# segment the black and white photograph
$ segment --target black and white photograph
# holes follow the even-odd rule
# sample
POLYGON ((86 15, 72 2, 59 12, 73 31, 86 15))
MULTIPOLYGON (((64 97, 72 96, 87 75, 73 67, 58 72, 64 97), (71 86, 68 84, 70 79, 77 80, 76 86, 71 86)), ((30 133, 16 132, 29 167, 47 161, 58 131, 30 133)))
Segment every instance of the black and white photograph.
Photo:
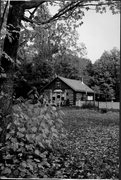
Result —
POLYGON ((119 180, 120 160, 119 156, 121 152, 119 141, 120 120, 120 16, 121 4, 120 0, 0 0, 0 179, 55 179, 60 180, 78 179, 119 180))

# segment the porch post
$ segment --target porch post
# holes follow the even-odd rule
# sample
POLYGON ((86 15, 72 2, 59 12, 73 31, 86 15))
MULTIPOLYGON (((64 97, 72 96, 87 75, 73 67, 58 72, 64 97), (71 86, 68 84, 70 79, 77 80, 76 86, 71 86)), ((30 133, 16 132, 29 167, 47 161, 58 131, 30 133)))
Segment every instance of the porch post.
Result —
POLYGON ((94 107, 95 105, 95 89, 94 91, 94 107))
POLYGON ((87 102, 87 88, 86 90, 86 104, 87 102))
POLYGON ((73 92, 73 105, 76 105, 76 92, 73 92))

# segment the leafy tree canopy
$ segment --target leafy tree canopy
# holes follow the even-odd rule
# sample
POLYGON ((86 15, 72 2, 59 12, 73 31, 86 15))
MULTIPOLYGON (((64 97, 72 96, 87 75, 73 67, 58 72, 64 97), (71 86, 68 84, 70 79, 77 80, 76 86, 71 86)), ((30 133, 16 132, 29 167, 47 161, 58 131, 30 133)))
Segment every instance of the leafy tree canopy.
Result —
POLYGON ((89 85, 99 93, 101 93, 103 98, 104 98, 105 100, 106 94, 109 99, 115 99, 119 101, 119 97, 120 81, 120 74, 119 76, 120 68, 120 51, 116 48, 114 48, 110 51, 105 51, 99 59, 91 66, 87 66, 86 73, 90 76, 89 85))

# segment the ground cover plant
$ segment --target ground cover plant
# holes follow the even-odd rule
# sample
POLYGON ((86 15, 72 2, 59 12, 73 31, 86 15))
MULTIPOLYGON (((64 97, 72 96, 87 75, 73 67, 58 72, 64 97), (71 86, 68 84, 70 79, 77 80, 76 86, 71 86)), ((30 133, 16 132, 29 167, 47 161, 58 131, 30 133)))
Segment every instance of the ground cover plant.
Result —
POLYGON ((65 126, 68 130, 68 141, 67 146, 71 153, 70 158, 73 162, 72 164, 70 163, 68 167, 70 169, 71 175, 72 176, 68 175, 69 178, 104 178, 102 179, 109 178, 107 179, 114 178, 118 178, 119 176, 119 114, 118 112, 114 112, 108 111, 109 112, 103 114, 99 112, 92 110, 71 109, 67 109, 65 110, 64 110, 66 117, 64 120, 64 124, 65 126), (75 167, 75 170, 72 168, 75 167))
POLYGON ((13 121, 12 123, 10 122, 7 127, 7 131, 6 140, 4 144, 2 142, 0 145, 0 155, 1 159, 0 166, 0 174, 4 177, 42 177, 46 175, 46 171, 50 165, 47 160, 47 155, 50 150, 54 141, 64 135, 62 124, 63 123, 61 119, 62 114, 61 112, 57 112, 55 107, 49 106, 42 106, 39 102, 36 104, 32 104, 28 101, 24 103, 20 103, 13 106, 13 121))
POLYGON ((43 108, 38 104, 33 105, 27 104, 23 104, 22 106, 20 105, 15 106, 14 111, 15 120, 13 125, 8 126, 8 130, 9 132, 7 137, 5 146, 0 148, 1 158, 2 156, 2 161, 0 164, 0 168, 2 177, 26 178, 30 177, 49 178, 79 178, 83 179, 86 178, 93 179, 104 178, 102 179, 119 178, 119 136, 118 138, 119 130, 119 116, 118 112, 108 112, 103 114, 99 112, 92 110, 80 109, 66 108, 62 108, 63 114, 60 110, 50 107, 43 108))

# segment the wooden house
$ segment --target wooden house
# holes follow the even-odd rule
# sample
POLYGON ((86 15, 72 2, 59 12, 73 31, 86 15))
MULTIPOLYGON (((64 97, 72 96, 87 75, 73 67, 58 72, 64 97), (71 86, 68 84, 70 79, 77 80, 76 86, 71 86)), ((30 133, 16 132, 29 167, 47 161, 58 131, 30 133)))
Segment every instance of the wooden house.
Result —
POLYGON ((43 94, 47 101, 48 100, 51 104, 60 105, 75 105, 80 106, 86 101, 93 101, 94 99, 94 91, 85 84, 84 83, 82 80, 75 80, 66 78, 59 76, 58 76, 55 78, 41 90, 41 94, 43 94))

